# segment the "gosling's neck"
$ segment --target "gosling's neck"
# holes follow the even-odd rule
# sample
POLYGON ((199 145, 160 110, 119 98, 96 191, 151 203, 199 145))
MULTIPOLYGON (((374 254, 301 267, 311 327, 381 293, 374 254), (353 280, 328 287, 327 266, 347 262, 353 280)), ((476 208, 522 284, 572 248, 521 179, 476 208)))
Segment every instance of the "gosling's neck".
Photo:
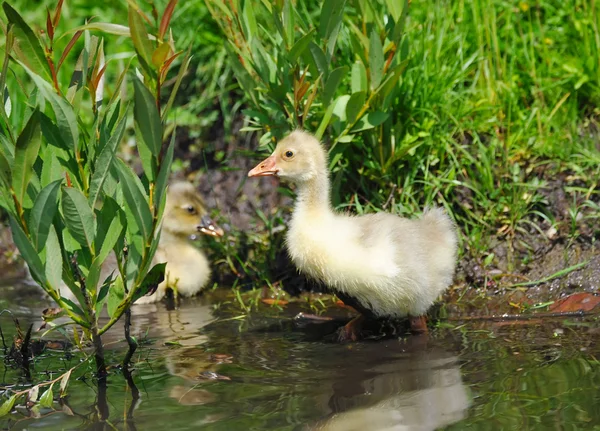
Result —
POLYGON ((189 236, 173 232, 163 227, 161 234, 159 246, 163 248, 171 246, 175 246, 189 245, 189 236))
POLYGON ((297 183, 297 197, 295 207, 296 211, 303 213, 332 213, 333 211, 331 206, 330 193, 330 183, 329 178, 327 175, 317 176, 308 180, 297 183))

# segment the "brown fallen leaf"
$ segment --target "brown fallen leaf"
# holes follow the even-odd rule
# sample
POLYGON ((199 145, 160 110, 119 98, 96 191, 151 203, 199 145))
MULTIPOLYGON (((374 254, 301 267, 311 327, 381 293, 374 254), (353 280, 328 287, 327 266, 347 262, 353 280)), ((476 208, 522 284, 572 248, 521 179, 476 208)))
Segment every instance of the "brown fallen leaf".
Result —
POLYGON ((587 312, 593 310, 600 302, 600 297, 587 292, 580 292, 568 296, 557 301, 549 307, 549 310, 555 312, 573 312, 582 311, 587 312))
POLYGON ((357 312, 354 308, 355 307, 349 306, 351 305, 346 305, 343 301, 339 300, 337 300, 335 304, 340 307, 343 308, 349 309, 349 310, 357 312))
POLYGON ((283 299, 271 298, 264 298, 260 301, 268 305, 285 305, 289 303, 289 302, 283 299))
MULTIPOLYGON (((509 320, 503 321, 493 322, 492 326, 495 327, 515 326, 528 325, 534 325, 541 324, 543 320, 539 319, 529 319, 525 320, 509 320)), ((505 339, 507 341, 511 341, 506 339, 505 339)))

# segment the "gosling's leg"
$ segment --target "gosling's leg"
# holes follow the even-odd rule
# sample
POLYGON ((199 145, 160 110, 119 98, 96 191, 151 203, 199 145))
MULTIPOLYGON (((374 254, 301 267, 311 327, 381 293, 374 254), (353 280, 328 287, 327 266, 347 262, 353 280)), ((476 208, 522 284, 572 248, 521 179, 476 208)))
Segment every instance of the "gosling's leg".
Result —
POLYGON ((419 316, 410 316, 409 318, 410 328, 413 333, 418 334, 428 334, 427 320, 425 315, 421 315, 419 316))
POLYGON ((337 341, 340 343, 351 342, 349 341, 356 342, 359 338, 360 334, 365 318, 362 314, 360 314, 349 322, 344 326, 338 329, 337 334, 337 341))

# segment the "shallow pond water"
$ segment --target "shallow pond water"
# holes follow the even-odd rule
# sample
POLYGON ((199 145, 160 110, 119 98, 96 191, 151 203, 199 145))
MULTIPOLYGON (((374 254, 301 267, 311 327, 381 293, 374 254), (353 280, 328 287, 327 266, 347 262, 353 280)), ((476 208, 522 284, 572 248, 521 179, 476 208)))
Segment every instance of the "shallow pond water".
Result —
MULTIPOLYGON (((134 356, 133 380, 140 392, 140 399, 133 403, 131 390, 118 366, 111 367, 108 382, 109 424, 91 424, 98 392, 91 374, 92 366, 84 364, 73 373, 64 405, 55 402, 52 408, 39 408, 34 419, 22 405, 1 420, 2 429, 19 429, 260 430, 450 430, 600 429, 600 324, 595 318, 546 320, 542 322, 471 322, 467 324, 442 322, 426 337, 411 336, 341 345, 330 342, 330 323, 299 324, 291 318, 302 308, 291 304, 282 311, 266 306, 245 316, 223 292, 214 292, 189 301, 170 311, 164 304, 133 307, 133 330, 142 344, 134 356)), ((36 328, 41 324, 40 312, 48 303, 33 290, 27 295, 13 286, 0 287, 0 307, 9 309, 19 318, 22 328, 32 322, 36 328)), ((33 360, 31 376, 34 384, 57 376, 81 362, 82 355, 75 350, 71 354, 58 350, 47 350, 33 360)), ((109 364, 118 364, 124 356, 121 324, 104 337, 109 364)), ((30 386, 22 370, 5 361, 1 386, 30 386)), ((5 314, 0 317, 0 323, 7 339, 15 332, 11 317, 5 314)))

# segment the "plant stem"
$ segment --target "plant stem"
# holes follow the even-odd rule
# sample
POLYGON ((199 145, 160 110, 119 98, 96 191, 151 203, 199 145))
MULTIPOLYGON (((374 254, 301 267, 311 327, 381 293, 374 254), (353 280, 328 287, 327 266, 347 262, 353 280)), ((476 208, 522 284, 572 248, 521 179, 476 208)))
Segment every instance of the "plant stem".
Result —
POLYGON ((127 308, 125 312, 125 324, 124 322, 125 337, 129 347, 128 351, 123 362, 123 369, 129 371, 129 365, 132 357, 136 350, 138 346, 136 340, 132 338, 130 334, 131 320, 131 309, 127 308))
POLYGON ((102 342, 98 329, 97 322, 94 321, 92 332, 92 339, 94 347, 94 354, 96 365, 96 376, 98 380, 98 400, 97 404, 99 417, 100 420, 104 420, 108 418, 108 405, 106 400, 107 374, 103 343, 102 342))

